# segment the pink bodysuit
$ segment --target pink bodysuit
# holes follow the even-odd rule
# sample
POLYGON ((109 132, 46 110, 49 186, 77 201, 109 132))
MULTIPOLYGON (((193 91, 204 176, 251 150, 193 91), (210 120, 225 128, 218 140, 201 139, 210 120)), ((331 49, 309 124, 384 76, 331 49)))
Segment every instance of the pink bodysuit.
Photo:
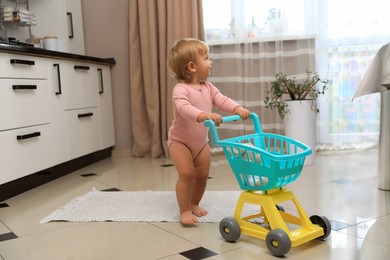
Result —
POLYGON ((239 104, 225 96, 210 82, 204 81, 202 84, 202 89, 196 89, 191 84, 181 83, 178 84, 174 87, 172 96, 173 108, 173 121, 168 133, 168 146, 175 142, 179 142, 187 146, 191 152, 194 160, 199 153, 201 150, 208 142, 208 128, 204 126, 204 122, 197 122, 197 118, 201 112, 211 113, 214 106, 227 113, 232 114, 234 108, 239 104))

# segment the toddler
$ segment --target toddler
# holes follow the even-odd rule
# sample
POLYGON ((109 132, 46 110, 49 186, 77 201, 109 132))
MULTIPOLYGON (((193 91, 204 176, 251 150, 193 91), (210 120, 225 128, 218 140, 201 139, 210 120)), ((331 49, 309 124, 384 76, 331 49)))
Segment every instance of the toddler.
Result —
POLYGON ((206 80, 210 74, 212 62, 209 57, 209 47, 202 41, 191 38, 185 38, 177 41, 170 50, 168 58, 168 64, 178 82, 172 91, 173 120, 168 133, 168 144, 170 157, 175 166, 178 173, 178 179, 176 185, 176 195, 180 211, 180 220, 183 225, 190 225, 198 222, 197 217, 201 217, 207 214, 207 210, 203 209, 199 205, 205 191, 209 172, 211 156, 208 141, 208 128, 204 126, 203 121, 207 119, 213 120, 217 126, 222 122, 222 115, 212 112, 213 105, 227 113, 240 115, 242 119, 247 119, 251 112, 241 107, 238 103, 225 96, 211 83, 206 80))

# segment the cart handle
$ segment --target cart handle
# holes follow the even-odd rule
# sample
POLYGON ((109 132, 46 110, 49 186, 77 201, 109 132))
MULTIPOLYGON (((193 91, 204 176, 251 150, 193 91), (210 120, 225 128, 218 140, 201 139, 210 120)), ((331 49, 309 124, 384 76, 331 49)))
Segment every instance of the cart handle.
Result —
MULTIPOLYGON (((219 142, 219 136, 217 130, 217 128, 213 120, 208 119, 203 122, 205 126, 210 128, 210 132, 214 146, 215 145, 219 142)), ((250 119, 252 120, 254 127, 256 133, 262 133, 262 131, 259 119, 257 114, 252 112, 250 115, 250 119)), ((237 121, 241 119, 242 118, 238 115, 233 115, 229 116, 226 116, 222 118, 222 123, 230 122, 233 121, 237 121)))
POLYGON ((225 122, 237 121, 241 119, 240 115, 232 115, 230 116, 226 116, 222 118, 222 122, 224 123, 225 122))

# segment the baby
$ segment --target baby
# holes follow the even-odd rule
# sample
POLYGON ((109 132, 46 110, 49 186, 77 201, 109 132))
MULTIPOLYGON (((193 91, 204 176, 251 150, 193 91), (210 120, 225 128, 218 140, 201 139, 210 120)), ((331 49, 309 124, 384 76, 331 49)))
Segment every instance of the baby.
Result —
POLYGON ((198 222, 197 217, 201 217, 207 214, 207 210, 200 207, 199 205, 205 191, 209 173, 211 156, 208 141, 208 128, 204 126, 203 121, 207 119, 213 120, 217 126, 222 122, 222 115, 212 112, 213 105, 226 113, 240 115, 242 119, 247 119, 250 115, 250 111, 241 107, 237 102, 225 96, 211 83, 206 80, 210 74, 212 62, 209 57, 209 49, 206 43, 197 39, 189 38, 185 38, 179 40, 174 44, 169 53, 168 60, 169 66, 178 82, 174 88, 172 93, 173 119, 168 135, 168 141, 169 153, 178 173, 178 179, 176 185, 176 195, 180 211, 180 220, 183 225, 190 225, 198 222))

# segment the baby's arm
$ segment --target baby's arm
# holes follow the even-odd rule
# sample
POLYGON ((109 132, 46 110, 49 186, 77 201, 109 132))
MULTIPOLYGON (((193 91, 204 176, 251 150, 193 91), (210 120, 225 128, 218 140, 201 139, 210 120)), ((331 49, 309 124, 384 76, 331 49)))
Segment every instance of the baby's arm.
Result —
MULTIPOLYGON (((214 121, 214 122, 218 127, 222 121, 222 116, 216 113, 211 113, 201 112, 198 116, 197 120, 198 122, 202 122, 206 120, 206 119, 210 119, 214 121)), ((246 119, 249 118, 250 114, 250 111, 238 105, 239 106, 234 107, 233 112, 234 114, 239 115, 242 119, 246 119)))
POLYGON ((202 122, 206 120, 206 119, 210 119, 214 121, 215 125, 218 126, 222 123, 222 116, 216 113, 211 113, 201 112, 198 116, 197 120, 198 122, 202 122))

